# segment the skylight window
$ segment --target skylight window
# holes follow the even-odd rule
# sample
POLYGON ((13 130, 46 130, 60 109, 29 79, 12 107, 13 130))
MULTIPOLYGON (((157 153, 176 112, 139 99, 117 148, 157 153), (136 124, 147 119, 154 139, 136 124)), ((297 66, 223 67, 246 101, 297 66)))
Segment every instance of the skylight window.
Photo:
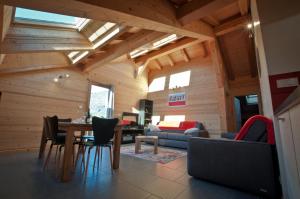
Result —
POLYGON ((102 45, 106 42, 110 40, 112 38, 117 34, 120 32, 120 28, 116 28, 116 29, 106 35, 94 44, 93 47, 95 49, 102 45))
POLYGON ((73 64, 74 64, 84 57, 89 53, 89 51, 85 51, 79 54, 78 53, 78 57, 77 55, 74 59, 71 59, 73 64))
POLYGON ((190 77, 191 71, 184 71, 186 72, 175 73, 177 74, 172 74, 170 77, 169 85, 169 89, 177 88, 187 86, 189 86, 190 82, 190 77))
POLYGON ((154 92, 164 90, 166 77, 165 76, 163 77, 155 78, 151 83, 149 86, 148 92, 154 92))
POLYGON ((106 32, 114 26, 117 24, 114 23, 108 22, 106 23, 102 26, 89 37, 89 39, 91 42, 95 41, 95 40, 106 32))
POLYGON ((79 29, 81 30, 90 20, 88 19, 71 16, 64 15, 46 12, 21 8, 17 7, 15 13, 15 20, 24 22, 25 21, 31 23, 45 24, 44 23, 55 25, 63 25, 68 26, 79 29))
POLYGON ((177 35, 176 34, 172 34, 172 35, 166 37, 158 41, 153 43, 153 47, 156 48, 160 47, 169 43, 176 40, 177 39, 178 39, 177 35))
POLYGON ((157 41, 149 45, 144 46, 134 50, 135 51, 130 52, 129 54, 132 59, 140 56, 145 54, 146 53, 150 51, 158 48, 172 42, 181 38, 182 37, 175 34, 172 34, 157 41))

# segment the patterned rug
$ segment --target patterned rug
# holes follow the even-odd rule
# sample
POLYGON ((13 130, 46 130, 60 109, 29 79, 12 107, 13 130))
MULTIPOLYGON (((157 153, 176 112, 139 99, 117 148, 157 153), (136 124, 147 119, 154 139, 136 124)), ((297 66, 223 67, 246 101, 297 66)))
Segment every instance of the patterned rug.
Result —
POLYGON ((158 163, 165 164, 181 157, 183 157, 187 155, 187 153, 185 150, 166 148, 162 147, 158 147, 158 154, 155 154, 153 153, 154 149, 153 145, 150 145, 142 144, 140 153, 136 154, 135 153, 135 146, 134 144, 131 144, 127 145, 122 145, 121 149, 121 153, 127 155, 132 156, 143 159, 153 161, 158 163))

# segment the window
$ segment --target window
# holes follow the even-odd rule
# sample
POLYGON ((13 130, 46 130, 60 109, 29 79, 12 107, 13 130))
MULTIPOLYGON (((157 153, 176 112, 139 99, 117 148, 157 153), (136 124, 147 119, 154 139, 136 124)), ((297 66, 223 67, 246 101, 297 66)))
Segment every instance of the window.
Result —
POLYGON ((75 28, 82 29, 89 21, 89 19, 81 18, 72 16, 68 16, 59 14, 52 13, 39 11, 21 8, 17 7, 15 13, 15 20, 23 22, 28 22, 41 24, 45 23, 52 24, 69 26, 75 28))
POLYGON ((108 22, 106 23, 97 30, 90 36, 89 35, 89 40, 92 42, 96 40, 96 39, 102 35, 114 26, 117 24, 113 23, 108 22))
POLYGON ((160 121, 160 116, 153 116, 151 117, 152 123, 153 125, 157 125, 160 121))
POLYGON ((186 72, 182 72, 174 74, 173 74, 170 76, 169 89, 177 88, 187 86, 189 86, 190 81, 190 77, 191 71, 184 71, 186 72))
POLYGON ((151 83, 149 86, 148 92, 154 92, 164 90, 166 77, 165 76, 163 77, 155 78, 151 83))
POLYGON ((247 97, 246 95, 246 100, 248 105, 254 105, 258 104, 258 96, 256 95, 248 95, 247 97))
POLYGON ((173 122, 173 121, 180 122, 185 120, 185 115, 165 115, 164 117, 164 121, 173 122))
POLYGON ((146 53, 151 51, 168 44, 172 42, 181 38, 183 38, 182 37, 175 34, 171 34, 159 40, 152 43, 153 44, 148 44, 141 47, 130 52, 129 54, 132 59, 140 56, 145 54, 146 53))
POLYGON ((99 86, 95 85, 91 85, 90 98, 89 104, 89 108, 91 116, 95 116, 100 117, 107 118, 111 117, 112 113, 113 99, 112 93, 110 88, 106 87, 99 86))

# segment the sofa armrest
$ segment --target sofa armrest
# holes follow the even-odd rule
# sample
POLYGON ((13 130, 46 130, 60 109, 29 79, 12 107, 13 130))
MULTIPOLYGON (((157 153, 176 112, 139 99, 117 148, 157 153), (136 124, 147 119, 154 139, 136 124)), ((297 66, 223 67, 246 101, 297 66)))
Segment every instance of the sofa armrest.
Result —
POLYGON ((237 188, 273 198, 278 197, 278 178, 274 164, 276 161, 274 157, 274 151, 273 146, 265 143, 225 140, 220 140, 200 138, 190 138, 188 146, 188 171, 189 175, 206 180, 225 185, 237 188))

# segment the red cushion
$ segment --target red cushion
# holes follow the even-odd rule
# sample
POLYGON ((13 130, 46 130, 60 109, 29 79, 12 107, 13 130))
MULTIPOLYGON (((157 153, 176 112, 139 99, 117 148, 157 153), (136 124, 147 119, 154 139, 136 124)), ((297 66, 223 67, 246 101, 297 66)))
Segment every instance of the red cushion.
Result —
POLYGON ((182 121, 184 122, 180 122, 179 129, 182 130, 186 130, 191 128, 195 128, 197 125, 197 121, 182 121))
POLYGON ((260 115, 256 115, 248 119, 241 129, 240 130, 238 134, 236 135, 235 140, 243 140, 243 138, 247 135, 248 131, 251 126, 256 120, 260 120, 264 122, 266 124, 267 128, 267 140, 269 144, 275 144, 275 138, 273 125, 273 121, 270 119, 264 116, 260 115))
POLYGON ((121 120, 120 123, 120 125, 124 126, 132 124, 131 123, 131 121, 129 120, 121 120))

